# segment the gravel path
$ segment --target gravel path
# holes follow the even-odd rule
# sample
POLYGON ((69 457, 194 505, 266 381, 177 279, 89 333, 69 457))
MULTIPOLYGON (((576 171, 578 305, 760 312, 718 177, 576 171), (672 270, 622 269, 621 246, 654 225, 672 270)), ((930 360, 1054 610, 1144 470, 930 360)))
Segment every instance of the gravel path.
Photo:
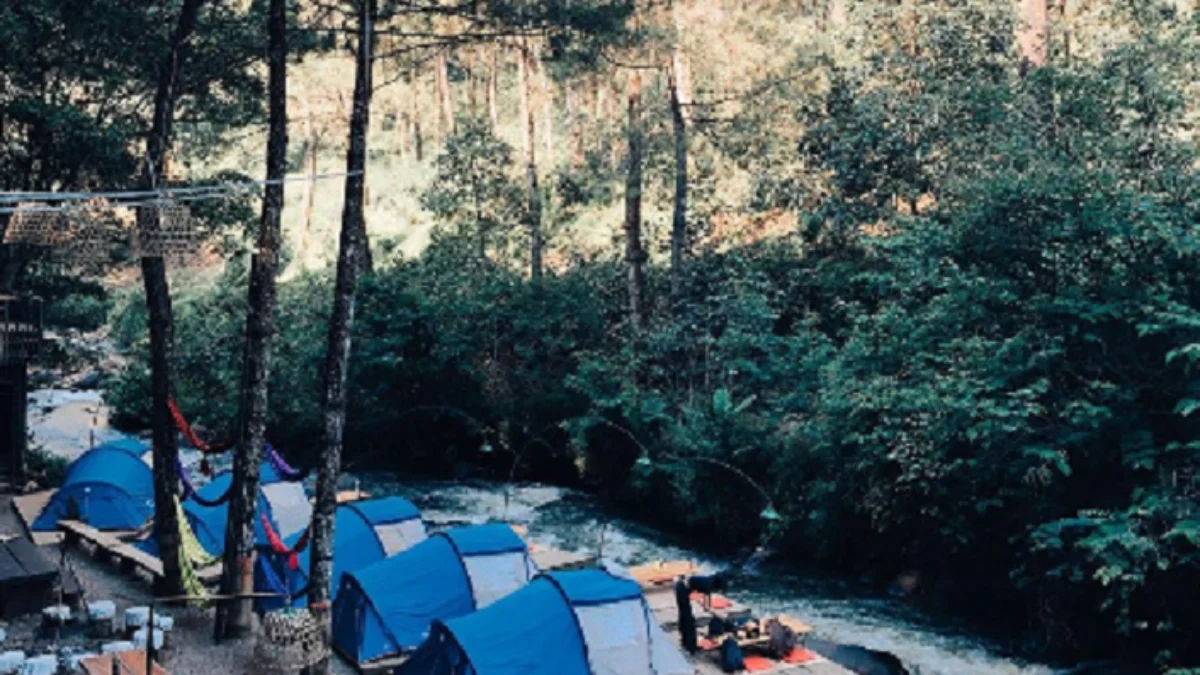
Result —
MULTIPOLYGON (((211 610, 173 606, 165 611, 175 620, 168 647, 162 651, 158 660, 172 675, 236 675, 263 672, 254 664, 254 639, 225 642, 215 646, 212 640, 213 614, 211 610)), ((122 575, 114 565, 95 560, 84 551, 73 549, 67 553, 67 563, 75 572, 89 600, 111 600, 116 604, 118 617, 129 607, 148 604, 151 598, 149 583, 145 579, 122 575)), ((53 647, 70 646, 96 651, 102 641, 90 638, 78 630, 67 630, 58 641, 34 638, 39 617, 27 617, 19 620, 0 623, 9 634, 0 649, 24 649, 28 653, 53 651, 53 647)), ((23 529, 13 510, 10 496, 0 496, 0 538, 23 535, 23 529)), ((331 663, 331 671, 336 675, 351 675, 355 671, 335 656, 331 663)), ((47 546, 42 548, 50 560, 58 561, 61 553, 58 546, 47 546)))

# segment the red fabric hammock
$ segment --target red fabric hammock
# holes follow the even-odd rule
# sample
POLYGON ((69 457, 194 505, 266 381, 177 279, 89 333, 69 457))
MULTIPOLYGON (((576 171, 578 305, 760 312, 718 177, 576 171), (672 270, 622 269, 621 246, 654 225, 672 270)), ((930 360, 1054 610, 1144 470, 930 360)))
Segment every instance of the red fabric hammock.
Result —
POLYGON ((259 515, 269 544, 273 552, 278 555, 286 555, 289 569, 294 570, 299 570, 299 554, 308 546, 311 528, 306 529, 292 548, 287 547, 275 531, 265 513, 259 515))
MULTIPOLYGON (((209 444, 199 437, 183 415, 174 399, 168 399, 169 410, 178 429, 187 439, 192 446, 205 455, 214 454, 221 454, 232 448, 236 443, 230 439, 224 442, 209 444)), ((212 470, 207 461, 207 457, 203 457, 201 463, 200 469, 203 474, 211 476, 212 470)))

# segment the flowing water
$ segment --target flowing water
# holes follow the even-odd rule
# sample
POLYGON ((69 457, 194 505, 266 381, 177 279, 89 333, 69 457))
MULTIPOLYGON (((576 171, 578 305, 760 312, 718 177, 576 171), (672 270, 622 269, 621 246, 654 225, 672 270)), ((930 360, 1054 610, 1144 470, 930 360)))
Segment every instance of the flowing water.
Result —
MULTIPOLYGON (((925 615, 902 603, 845 580, 798 574, 781 566, 764 565, 755 573, 740 579, 728 595, 762 612, 785 612, 806 620, 821 638, 896 654, 914 675, 1052 675, 1059 671, 1043 665, 1024 663, 1008 656, 981 637, 925 615)), ((382 475, 345 476, 342 487, 349 489, 357 485, 374 496, 401 494, 416 503, 427 520, 439 523, 478 523, 500 520, 528 526, 531 541, 571 552, 599 553, 606 562, 629 566, 656 560, 690 559, 709 569, 719 569, 731 561, 701 554, 649 527, 608 516, 598 502, 585 494, 559 487, 475 482, 398 481, 382 475)), ((30 393, 30 428, 34 443, 49 452, 74 459, 90 445, 123 437, 107 427, 107 413, 99 393, 44 390, 30 393)), ((200 459, 195 452, 184 453, 184 465, 191 466, 200 459)))
MULTIPOLYGON (((1025 663, 1008 656, 985 639, 924 614, 902 603, 845 580, 799 575, 780 566, 766 565, 739 581, 727 595, 764 613, 785 612, 810 623, 821 638, 896 654, 914 675, 1050 675, 1061 672, 1045 665, 1025 663)), ((654 560, 693 559, 704 567, 718 569, 731 561, 700 554, 646 526, 606 516, 604 509, 589 496, 567 489, 546 486, 424 481, 398 481, 374 474, 347 479, 346 488, 360 483, 361 489, 375 496, 398 494, 413 500, 428 521, 444 523, 480 523, 498 519, 527 526, 533 542, 573 552, 600 553, 606 561, 627 567, 654 560)))

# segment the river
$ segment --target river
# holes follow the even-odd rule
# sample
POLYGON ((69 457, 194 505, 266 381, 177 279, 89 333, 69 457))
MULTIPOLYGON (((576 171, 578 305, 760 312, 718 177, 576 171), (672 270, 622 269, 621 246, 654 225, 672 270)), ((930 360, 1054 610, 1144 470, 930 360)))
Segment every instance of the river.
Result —
MULTIPOLYGON (((1025 663, 1006 654, 986 639, 848 580, 799 574, 783 566, 767 564, 741 580, 727 595, 762 612, 785 612, 807 621, 823 639, 894 653, 914 675, 1052 675, 1061 672, 1045 665, 1025 663)), ((473 523, 502 520, 528 526, 530 538, 537 543, 573 552, 600 553, 606 561, 628 566, 656 560, 691 559, 706 567, 718 569, 730 561, 701 554, 651 528, 607 515, 601 504, 587 494, 563 488, 535 484, 505 485, 501 483, 398 480, 381 474, 344 475, 342 488, 352 489, 355 485, 375 496, 399 494, 412 500, 430 522, 473 523)), ((35 444, 47 451, 71 459, 90 445, 122 437, 107 426, 107 412, 100 393, 41 390, 30 394, 30 430, 35 444)), ((190 465, 200 458, 194 453, 185 453, 185 464, 190 465)))

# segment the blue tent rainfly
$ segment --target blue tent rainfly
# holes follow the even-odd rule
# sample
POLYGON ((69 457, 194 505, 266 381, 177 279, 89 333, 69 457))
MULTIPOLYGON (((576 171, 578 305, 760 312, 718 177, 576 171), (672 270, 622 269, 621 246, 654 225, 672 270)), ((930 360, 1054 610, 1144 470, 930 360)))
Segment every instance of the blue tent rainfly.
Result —
POLYGON ((63 483, 31 525, 34 531, 54 531, 62 519, 78 519, 99 530, 131 530, 139 528, 152 517, 154 510, 154 491, 152 470, 142 456, 149 450, 146 445, 133 439, 123 439, 98 446, 84 453, 69 466, 63 483))
MULTIPOLYGON (((426 539, 426 531, 418 510, 411 502, 399 497, 388 497, 339 505, 335 516, 334 555, 331 594, 336 597, 344 573, 360 569, 406 549, 426 539)), ((287 562, 288 556, 276 554, 270 547, 260 547, 255 572, 256 591, 283 594, 293 598, 293 606, 306 606, 310 551, 308 546, 300 552, 298 569, 292 569, 287 562)), ((284 604, 282 600, 269 599, 258 602, 261 610, 277 609, 284 604)), ((284 545, 293 548, 303 533, 299 532, 283 539, 284 545)))
POLYGON ((484 608, 524 586, 538 574, 525 542, 506 524, 492 524, 453 529, 435 534, 404 552, 343 575, 333 610, 333 642, 343 655, 360 664, 416 649, 428 635, 431 622, 459 617, 484 608))
POLYGON ((396 675, 691 675, 694 671, 676 647, 671 643, 653 618, 637 583, 599 569, 541 575, 528 585, 487 608, 459 618, 433 624, 429 637, 408 661, 395 670, 396 675))

